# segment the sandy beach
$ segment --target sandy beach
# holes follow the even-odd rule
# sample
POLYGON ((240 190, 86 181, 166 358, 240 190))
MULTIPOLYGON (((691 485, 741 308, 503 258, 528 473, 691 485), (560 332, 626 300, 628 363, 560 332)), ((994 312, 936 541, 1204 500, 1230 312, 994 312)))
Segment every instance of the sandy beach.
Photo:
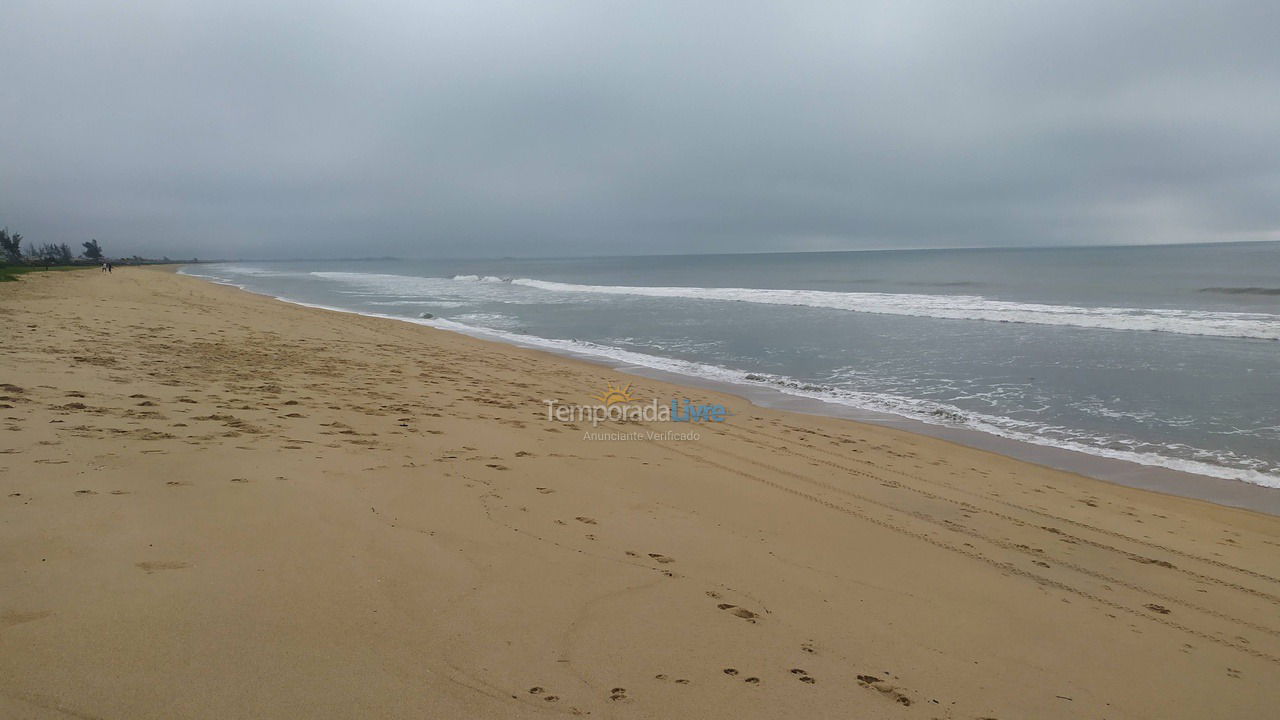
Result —
POLYGON ((513 718, 582 715, 611 718, 1264 718, 1280 700, 1280 518, 1109 484, 894 429, 758 408, 741 398, 624 375, 608 368, 404 323, 301 307, 156 269, 121 268, 109 275, 93 271, 34 274, 1 286, 0 418, 0 716, 8 718, 513 718), (644 402, 682 398, 729 408, 724 423, 587 424, 547 420, 545 400, 588 404, 613 382, 644 402), (647 440, 643 432, 698 432, 697 440, 647 440), (641 433, 639 440, 592 440, 587 432, 641 433))

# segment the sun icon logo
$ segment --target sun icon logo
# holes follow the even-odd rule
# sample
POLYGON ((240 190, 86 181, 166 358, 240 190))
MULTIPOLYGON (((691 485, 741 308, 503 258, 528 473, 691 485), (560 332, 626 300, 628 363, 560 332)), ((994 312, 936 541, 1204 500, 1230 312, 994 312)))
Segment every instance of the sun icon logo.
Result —
POLYGON ((632 385, 628 384, 624 387, 619 387, 609 381, 606 392, 594 397, 606 406, 610 406, 614 404, 632 401, 631 389, 632 385))

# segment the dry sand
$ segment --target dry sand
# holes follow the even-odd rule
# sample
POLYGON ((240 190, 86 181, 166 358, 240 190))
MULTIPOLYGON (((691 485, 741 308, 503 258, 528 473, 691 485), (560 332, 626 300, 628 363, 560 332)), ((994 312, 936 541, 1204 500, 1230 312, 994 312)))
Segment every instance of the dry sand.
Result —
POLYGON ((626 718, 1274 718, 1280 695, 1280 519, 1107 484, 920 436, 849 422, 760 409, 738 398, 628 377, 601 367, 406 324, 299 307, 155 269, 48 273, 1 285, 0 418, 0 718, 494 718, 575 715, 626 718), (584 440, 585 427, 546 421, 543 399, 587 403, 610 382, 633 382, 640 399, 687 397, 729 405, 733 416, 686 442, 605 442, 584 440))

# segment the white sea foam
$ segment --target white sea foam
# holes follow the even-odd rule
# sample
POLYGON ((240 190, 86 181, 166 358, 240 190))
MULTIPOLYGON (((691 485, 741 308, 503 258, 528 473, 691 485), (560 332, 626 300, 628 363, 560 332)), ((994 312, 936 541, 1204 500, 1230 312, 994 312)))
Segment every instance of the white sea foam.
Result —
POLYGON ((559 293, 581 293, 722 301, 837 309, 856 312, 965 320, 975 320, 1124 330, 1157 331, 1183 334, 1280 340, 1280 315, 1265 313, 1246 313, 1148 308, 1090 307, 1011 302, 970 295, 935 295, 779 289, 585 285, 520 278, 511 280, 511 284, 559 293))
POLYGON ((413 276, 390 274, 330 271, 317 271, 309 273, 313 277, 340 284, 368 296, 380 296, 390 300, 442 300, 446 301, 515 303, 522 302, 549 302, 564 303, 573 301, 571 296, 563 294, 552 294, 524 288, 515 289, 504 278, 471 275, 452 278, 413 276))
POLYGON ((670 286, 614 286, 565 283, 523 278, 471 275, 458 275, 451 278, 431 278, 388 274, 341 272, 312 272, 314 276, 356 286, 365 291, 400 297, 443 295, 501 302, 563 302, 585 294, 750 303, 832 309, 875 314, 1136 331, 1154 331, 1192 335, 1280 340, 1280 315, 1268 313, 1246 313, 1156 308, 1096 307, 1013 302, 970 295, 941 295, 748 288, 713 288, 670 286), (524 289, 539 291, 533 294, 520 292, 524 289))
POLYGON ((506 278, 494 276, 464 275, 457 275, 450 278, 453 280, 479 282, 501 282, 508 283, 512 282, 512 278, 506 278))
POLYGON ((453 320, 465 325, 476 326, 492 329, 510 330, 520 327, 521 321, 517 317, 496 313, 468 313, 454 316, 453 320))
POLYGON ((433 300, 396 300, 394 301, 366 301, 366 304, 376 306, 428 307, 447 308, 460 308, 468 305, 471 303, 453 301, 433 300))
POLYGON ((304 274, 299 272, 233 264, 217 264, 210 266, 220 272, 229 273, 237 275, 241 275, 263 277, 277 277, 293 275, 297 276, 304 274))

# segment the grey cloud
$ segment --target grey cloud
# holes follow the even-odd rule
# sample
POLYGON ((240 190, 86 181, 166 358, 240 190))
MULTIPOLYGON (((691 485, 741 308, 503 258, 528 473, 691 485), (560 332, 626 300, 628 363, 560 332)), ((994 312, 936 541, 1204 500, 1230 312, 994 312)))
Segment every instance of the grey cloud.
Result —
POLYGON ((55 3, 12 0, 0 7, 3 122, 0 132, 0 221, 38 241, 73 242, 97 236, 112 252, 211 257, 542 255, 1082 243, 1173 242, 1280 238, 1279 51, 1271 36, 1280 19, 1274 3, 702 3, 248 3, 55 3))

